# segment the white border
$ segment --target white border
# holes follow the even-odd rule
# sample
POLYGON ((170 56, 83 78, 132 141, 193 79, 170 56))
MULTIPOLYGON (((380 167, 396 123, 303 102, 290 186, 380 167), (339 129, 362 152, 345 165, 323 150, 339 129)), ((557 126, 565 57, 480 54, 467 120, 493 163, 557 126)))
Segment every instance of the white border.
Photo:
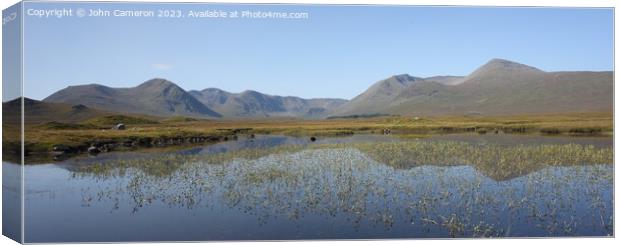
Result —
MULTIPOLYGON (((436 5, 479 6, 535 6, 539 7, 543 6, 558 7, 611 7, 615 8, 618 4, 617 1, 605 0, 382 0, 270 0, 240 0, 236 1, 230 0, 151 0, 147 1, 131 0, 107 0, 107 2, 163 2, 184 3, 191 2, 214 3, 280 3, 289 4, 293 3, 312 4, 368 4, 411 5, 436 5)), ((445 239, 431 240, 382 240, 360 241, 290 241, 290 243, 301 244, 375 244, 379 243, 384 244, 427 244, 431 243, 438 244, 494 244, 498 242, 509 244, 520 244, 524 243, 533 244, 542 244, 552 242, 560 242, 570 244, 574 243, 579 244, 589 243, 596 244, 613 244, 617 243, 616 238, 611 239, 601 238, 566 238, 544 239, 493 239, 489 240, 471 239, 449 240, 445 239)), ((282 242, 262 242, 209 242, 209 244, 282 244, 282 242)), ((0 7, 4 9, 20 1, 14 0, 1 0, 0 7)), ((618 210, 618 189, 614 187, 614 217, 618 210)), ((15 242, 3 236, 0 236, 0 244, 16 244, 15 242)), ((620 122, 614 120, 614 142, 617 138, 617 134, 615 134, 615 129, 620 126, 620 122)), ((614 97, 614 116, 620 111, 614 97)), ((138 243, 141 244, 188 244, 186 243, 170 243, 138 243)), ((614 95, 620 94, 618 86, 614 86, 614 95)), ((617 21, 614 17, 614 38, 617 25, 617 21)), ((617 223, 614 219, 614 234, 617 233, 617 223)), ((618 58, 615 54, 615 48, 614 49, 614 68, 618 58)), ((101 2, 96 0, 83 0, 80 2, 101 2)), ((618 149, 614 148, 614 157, 619 153, 618 149)), ((619 169, 615 166, 615 175, 616 177, 619 169)), ((615 47, 618 40, 614 39, 614 47, 615 47)), ((0 60, 0 73, 1 71, 1 58, 0 60)), ((23 168, 22 170, 22 181, 23 179, 23 168)), ((2 34, 0 30, 0 40, 2 34)), ((22 188, 22 198, 24 193, 22 188)))

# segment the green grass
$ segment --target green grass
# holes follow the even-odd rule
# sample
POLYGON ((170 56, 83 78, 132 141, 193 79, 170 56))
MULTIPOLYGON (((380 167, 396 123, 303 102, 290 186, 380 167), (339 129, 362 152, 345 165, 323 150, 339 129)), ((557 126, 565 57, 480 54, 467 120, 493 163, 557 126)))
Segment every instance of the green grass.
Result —
MULTIPOLYGON (((317 136, 324 137, 357 134, 382 134, 386 128, 399 137, 423 137, 428 135, 472 132, 481 134, 504 133, 553 135, 595 135, 608 136, 613 134, 613 116, 609 114, 592 113, 588 114, 540 115, 497 117, 399 117, 395 116, 357 119, 302 120, 288 119, 240 120, 196 120, 188 118, 173 118, 158 120, 140 117, 117 115, 100 117, 79 123, 64 123, 52 122, 36 125, 26 125, 26 152, 49 151, 53 145, 58 144, 84 148, 94 142, 113 142, 136 141, 141 142, 174 138, 207 137, 221 139, 230 138, 237 134, 273 134, 297 136, 317 136), (110 130, 111 126, 118 123, 130 125, 126 130, 110 130)), ((19 143, 19 125, 4 124, 3 143, 9 147, 19 143)))
POLYGON ((139 117, 122 115, 111 115, 109 116, 105 116, 92 119, 86 121, 83 123, 105 126, 115 125, 121 123, 128 125, 154 124, 159 124, 159 121, 151 119, 139 117))
POLYGON ((64 123, 54 121, 50 122, 49 122, 38 125, 37 128, 45 130, 75 130, 94 129, 98 129, 99 127, 93 124, 86 124, 68 123, 64 123))

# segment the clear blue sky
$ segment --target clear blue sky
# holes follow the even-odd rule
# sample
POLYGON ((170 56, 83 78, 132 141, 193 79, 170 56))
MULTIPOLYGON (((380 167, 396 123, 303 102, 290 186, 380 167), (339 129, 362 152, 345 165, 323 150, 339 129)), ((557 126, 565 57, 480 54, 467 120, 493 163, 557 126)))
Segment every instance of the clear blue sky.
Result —
POLYGON ((184 11, 206 9, 308 12, 310 17, 302 20, 246 19, 174 19, 109 17, 105 18, 38 18, 30 16, 25 18, 25 96, 41 100, 56 91, 70 85, 98 83, 113 87, 133 87, 151 78, 158 77, 169 79, 187 90, 215 87, 234 92, 240 92, 249 89, 276 95, 292 95, 306 98, 323 97, 351 98, 367 89, 372 83, 395 74, 405 73, 422 77, 438 75, 466 75, 492 58, 503 58, 534 66, 547 71, 574 70, 613 70, 613 9, 423 7, 383 6, 241 5, 216 5, 96 4, 29 3, 24 7, 45 9, 61 7, 115 9, 180 9, 184 11))

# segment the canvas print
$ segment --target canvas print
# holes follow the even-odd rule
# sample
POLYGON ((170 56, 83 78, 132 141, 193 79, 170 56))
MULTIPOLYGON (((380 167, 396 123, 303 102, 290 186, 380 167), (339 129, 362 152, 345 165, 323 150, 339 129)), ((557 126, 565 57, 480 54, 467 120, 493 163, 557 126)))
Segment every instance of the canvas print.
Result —
POLYGON ((426 6, 382 5, 249 4, 76 2, 50 2, 25 1, 3 11, 3 235, 24 243, 176 241, 545 237, 614 237, 613 93, 613 8, 426 6))

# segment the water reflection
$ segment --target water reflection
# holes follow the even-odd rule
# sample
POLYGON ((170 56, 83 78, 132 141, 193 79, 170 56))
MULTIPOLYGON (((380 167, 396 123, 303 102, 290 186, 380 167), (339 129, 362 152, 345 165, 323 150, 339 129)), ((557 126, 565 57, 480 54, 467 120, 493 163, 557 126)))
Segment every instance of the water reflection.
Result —
MULTIPOLYGON (((62 187, 52 187, 50 192, 79 197, 80 208, 102 220, 114 220, 114 214, 122 214, 140 221, 141 213, 181 214, 185 231, 178 233, 159 227, 167 235, 163 240, 334 238, 543 236, 604 236, 613 233, 613 212, 612 191, 613 181, 612 148, 604 145, 578 144, 573 142, 554 144, 499 144, 449 140, 408 140, 389 138, 384 140, 334 139, 313 143, 297 138, 260 137, 253 142, 246 141, 243 146, 229 143, 181 151, 156 154, 136 153, 117 153, 95 158, 73 159, 59 165, 71 172, 62 187), (219 213, 226 215, 230 233, 201 227, 212 227, 216 221, 184 216, 210 217, 219 213), (247 236, 242 235, 246 229, 257 231, 247 236), (256 222, 246 222, 251 216, 256 222), (337 223, 339 230, 332 229, 337 223)), ((134 234, 127 234, 125 240, 150 240, 163 238, 144 234, 139 227, 133 227, 134 234)), ((43 190, 53 181, 43 179, 30 185, 30 191, 43 190)), ((43 202, 55 202, 56 197, 33 193, 30 198, 43 202)), ((69 214, 73 211, 53 206, 36 212, 58 212, 69 214)), ((35 241, 53 236, 39 231, 33 226, 35 241)), ((60 241, 75 241, 68 237, 59 236, 60 241)))

